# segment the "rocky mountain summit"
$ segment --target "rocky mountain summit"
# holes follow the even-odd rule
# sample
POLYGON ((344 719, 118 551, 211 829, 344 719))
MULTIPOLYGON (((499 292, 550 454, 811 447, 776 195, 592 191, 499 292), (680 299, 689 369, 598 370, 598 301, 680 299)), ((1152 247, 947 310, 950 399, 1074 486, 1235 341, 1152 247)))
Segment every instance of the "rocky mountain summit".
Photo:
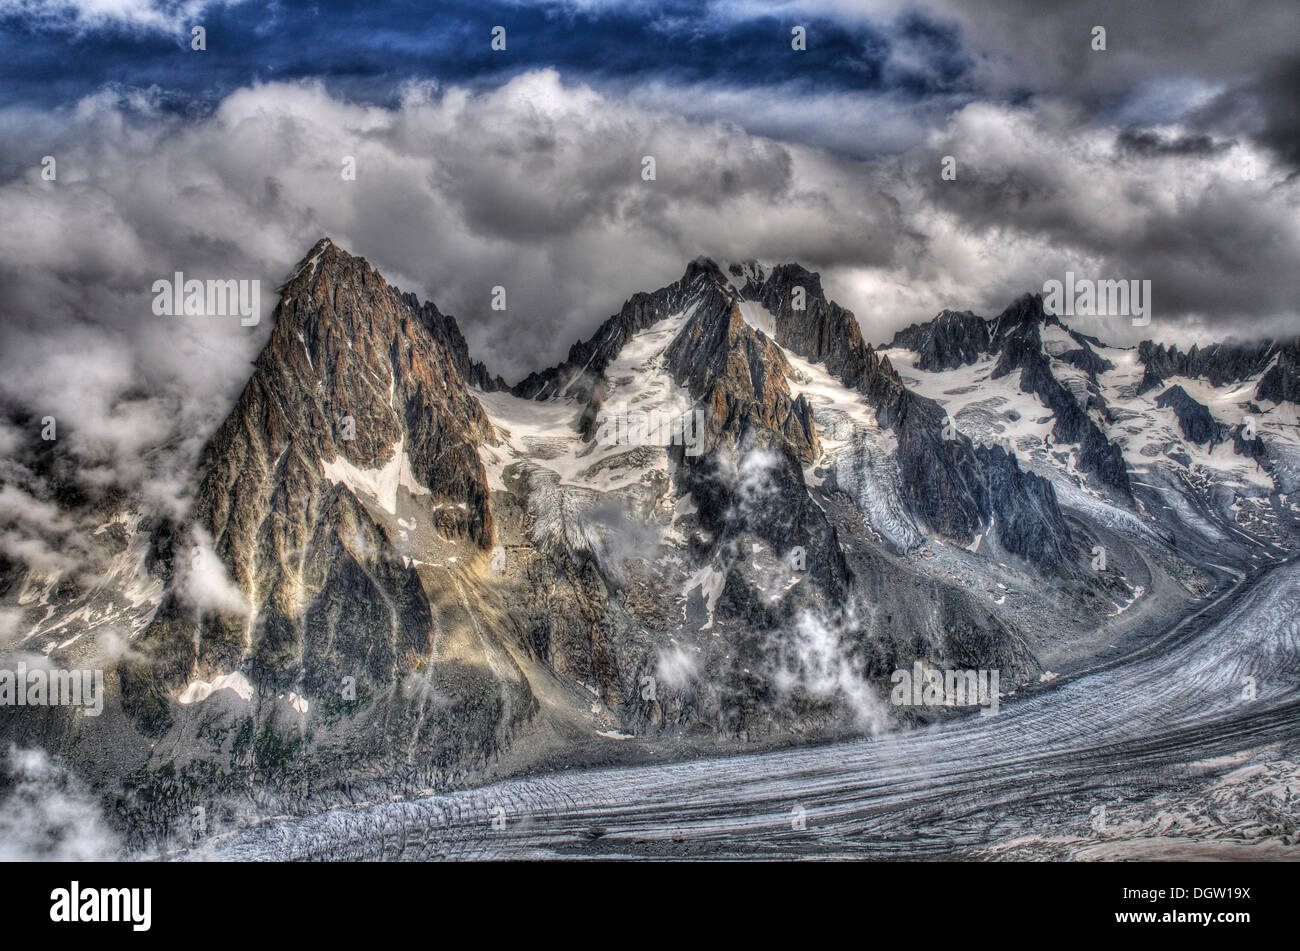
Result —
POLYGON ((208 681, 247 665, 268 689, 318 692, 353 667, 376 683, 391 683, 431 650, 432 619, 428 601, 413 571, 389 555, 399 549, 397 537, 370 513, 349 486, 349 478, 370 490, 372 504, 397 515, 397 494, 422 498, 431 526, 439 535, 485 547, 493 535, 488 486, 476 449, 491 427, 464 379, 470 368, 465 344, 453 320, 393 289, 364 261, 345 254, 326 239, 318 243, 282 290, 274 332, 236 406, 204 451, 194 505, 195 535, 169 537, 160 570, 187 580, 175 557, 200 559, 205 541, 247 605, 243 611, 195 603, 186 585, 172 584, 142 640, 150 649, 151 661, 124 667, 124 697, 145 719, 167 719, 167 697, 193 680, 208 681))
POLYGON ((202 453, 187 518, 143 518, 122 500, 120 571, 132 597, 67 597, 40 618, 57 580, 16 564, 0 565, 6 595, 31 608, 24 649, 63 659, 74 615, 107 625, 131 605, 130 648, 113 653, 107 709, 95 725, 57 710, 13 724, 91 771, 141 835, 171 834, 193 805, 217 800, 232 823, 240 796, 263 797, 277 809, 309 810, 360 796, 406 795, 559 764, 621 761, 883 731, 942 714, 888 702, 891 673, 919 662, 940 669, 998 669, 1007 694, 1186 605, 1209 583, 1184 557, 1194 547, 1242 562, 1286 549, 1295 530, 1295 343, 1184 353, 1148 345, 1125 351, 1072 331, 1027 294, 991 320, 954 310, 900 332, 886 349, 865 342, 855 315, 826 297, 817 274, 793 264, 690 262, 677 282, 631 298, 557 365, 509 385, 472 357, 454 317, 389 285, 369 263, 322 238, 283 284, 272 333, 241 395, 202 453))

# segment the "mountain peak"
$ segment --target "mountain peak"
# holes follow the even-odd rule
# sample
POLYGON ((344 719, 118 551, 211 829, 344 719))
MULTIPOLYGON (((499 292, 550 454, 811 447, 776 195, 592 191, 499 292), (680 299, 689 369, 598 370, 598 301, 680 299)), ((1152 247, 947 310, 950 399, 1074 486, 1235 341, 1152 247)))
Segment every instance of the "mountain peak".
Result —
POLYGON ((913 324, 896 334, 889 348, 904 348, 918 353, 917 366, 932 371, 953 369, 973 362, 990 347, 989 322, 969 311, 959 312, 945 309, 929 322, 913 324))
POLYGON ((1031 324, 1050 324, 1061 325, 1056 316, 1047 312, 1044 307, 1042 294, 1038 292, 1026 292, 1013 300, 994 320, 994 324, 1000 328, 1009 328, 1031 324))
POLYGON ((760 284, 766 279, 769 269, 753 258, 740 262, 733 262, 728 264, 727 271, 733 279, 740 281, 742 287, 747 283, 760 284))
POLYGON ((351 258, 349 254, 336 246, 329 237, 323 235, 294 266, 289 275, 281 285, 281 291, 296 280, 306 274, 309 278, 322 258, 328 255, 340 255, 351 258))
POLYGON ((466 384, 467 351, 453 320, 393 288, 367 263, 325 238, 317 242, 282 290, 274 328, 237 403, 204 450, 194 505, 196 526, 254 613, 255 623, 221 613, 195 615, 172 588, 141 641, 179 660, 174 666, 147 672, 127 665, 127 706, 148 717, 165 692, 180 688, 192 675, 208 680, 234 669, 253 670, 255 683, 281 690, 303 677, 318 689, 355 669, 382 686, 407 673, 427 647, 431 611, 410 563, 390 555, 415 524, 464 556, 489 547, 494 535, 487 478, 478 450, 493 428, 466 384), (388 619, 378 626, 366 623, 372 639, 356 644, 350 611, 367 611, 379 604, 388 619))
POLYGON ((719 265, 711 258, 701 255, 693 260, 688 264, 679 285, 683 290, 687 288, 702 276, 710 277, 720 285, 726 286, 728 282, 719 265))

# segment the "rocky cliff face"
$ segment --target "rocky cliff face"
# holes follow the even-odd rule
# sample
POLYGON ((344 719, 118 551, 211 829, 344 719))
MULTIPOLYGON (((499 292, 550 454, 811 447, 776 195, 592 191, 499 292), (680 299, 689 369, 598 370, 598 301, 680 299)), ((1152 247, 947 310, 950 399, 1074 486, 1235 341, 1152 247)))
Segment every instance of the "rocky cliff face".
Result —
MULTIPOLYGON (((825 299, 818 276, 796 265, 783 265, 765 275, 750 267, 742 293, 759 301, 775 315, 775 338, 782 346, 822 366, 847 387, 857 390, 874 410, 880 425, 893 429, 904 496, 913 515, 940 535, 968 544, 994 521, 995 512, 1016 510, 1031 495, 1041 519, 996 521, 996 531, 1006 549, 1051 572, 1074 554, 1069 530, 1057 509, 1053 490, 1034 475, 1020 472, 1006 455, 978 454, 970 440, 952 426, 938 404, 905 388, 889 360, 864 342, 853 313, 825 299), (1015 485, 1018 496, 1006 494, 1015 485), (800 297, 805 309, 795 308, 800 297)), ((959 364, 987 349, 988 332, 974 315, 945 312, 930 326, 912 328, 900 335, 921 347, 921 360, 940 368, 959 364)))
POLYGON ((1262 372, 1279 349, 1274 342, 1216 344, 1203 349, 1196 345, 1186 352, 1181 352, 1177 347, 1143 341, 1139 348, 1139 358, 1148 370, 1143 386, 1148 387, 1174 376, 1197 378, 1204 377, 1214 386, 1237 382, 1262 372))
POLYGON ((710 261, 689 270, 683 281, 695 280, 704 286, 694 313, 665 355, 676 380, 685 387, 704 410, 708 428, 710 450, 725 442, 733 447, 743 444, 755 431, 766 430, 780 435, 790 450, 806 465, 815 459, 820 449, 807 400, 791 395, 789 381, 793 371, 779 348, 765 335, 747 326, 736 300, 728 294, 720 271, 710 261))
POLYGON ((960 312, 944 310, 931 321, 921 324, 914 324, 896 334, 892 345, 914 351, 917 355, 916 366, 927 371, 951 370, 975 362, 981 354, 990 352, 992 342, 988 322, 968 311, 960 312))
MULTIPOLYGON (((1050 359, 1044 348, 1041 330, 1045 326, 1060 327, 1059 321, 1043 312, 1041 295, 1026 295, 1012 304, 995 319, 994 339, 1000 358, 993 372, 994 379, 1020 370, 1020 390, 1035 394, 1054 415, 1053 439, 1058 443, 1079 445, 1078 470, 1094 474, 1103 484, 1126 495, 1131 495, 1128 473, 1121 450, 1110 442, 1092 414, 1105 414, 1104 401, 1090 391, 1082 398, 1062 383, 1052 371, 1050 359)), ((1065 351, 1073 356, 1072 365, 1090 365, 1073 351, 1065 351)), ((1086 370, 1092 378, 1105 366, 1096 363, 1095 368, 1086 370)), ((1087 344, 1083 338, 1074 337, 1074 343, 1087 344)))
MULTIPOLYGON (((690 539, 681 557, 691 566, 670 585, 662 585, 662 565, 650 566, 631 560, 630 573, 598 556, 588 569, 587 590, 596 582, 598 594, 588 602, 603 628, 558 639, 546 636, 545 661, 591 672, 601 698, 615 704, 637 694, 627 668, 630 659, 643 677, 656 668, 655 653, 642 645, 622 651, 622 663, 607 662, 600 673, 588 646, 624 626, 608 609, 609 590, 640 580, 651 613, 676 614, 709 628, 740 624, 762 631, 788 622, 798 603, 836 603, 848 587, 848 575, 834 530, 808 494, 802 470, 819 455, 818 437, 808 400, 791 392, 792 368, 775 342, 746 323, 735 292, 712 261, 693 261, 678 282, 652 293, 635 295, 586 342, 575 345, 565 363, 527 378, 512 390, 513 397, 554 404, 573 401, 581 456, 594 452, 598 417, 629 401, 651 411, 666 403, 666 390, 677 389, 681 408, 701 414, 700 447, 688 454, 684 445, 614 448, 615 457, 601 467, 653 466, 664 475, 646 494, 625 492, 611 504, 619 521, 631 510, 646 519, 645 507, 673 513, 663 531, 685 531, 690 539), (798 547, 801 572, 810 584, 773 604, 758 590, 762 582, 749 576, 749 546, 761 547, 774 561, 758 574, 785 573, 781 560, 798 547), (625 357, 639 335, 660 339, 641 364, 625 357), (633 381, 652 367, 664 375, 650 401, 633 381)), ((745 697, 746 679, 731 680, 733 665, 708 643, 703 664, 725 684, 701 697, 693 687, 691 705, 679 711, 629 702, 630 714, 640 724, 690 723, 689 710, 728 729, 770 731, 773 714, 745 697)), ((581 586, 571 563, 572 544, 547 548, 558 583, 576 593, 581 586)), ((561 485, 554 491, 557 505, 581 511, 591 503, 584 493, 561 485)), ((766 644, 751 635, 748 646, 756 671, 768 663, 766 644)), ((641 624, 661 628, 663 619, 637 612, 641 624)), ((579 531, 579 549, 593 549, 588 532, 579 531)), ((557 617, 547 627, 570 626, 557 617)), ((664 562, 679 558, 660 550, 664 562)))
MULTIPOLYGON (((1125 456, 1131 410, 1120 405, 1150 393, 1155 407, 1174 412, 1180 435, 1194 445, 1205 446, 1210 452, 1220 443, 1230 440, 1233 454, 1258 462, 1281 485, 1293 485, 1295 463, 1288 452, 1270 452, 1270 439, 1247 436, 1246 418, 1266 412, 1268 403, 1293 402, 1299 392, 1300 342, 1267 341, 1193 346, 1188 352, 1144 340, 1135 351, 1118 351, 1062 325, 1056 317, 1044 313, 1040 297, 1025 294, 992 320, 946 310, 933 320, 898 332, 893 343, 894 352, 906 352, 913 369, 937 375, 994 360, 989 379, 1012 378, 1021 392, 1033 394, 1050 415, 1052 447, 1072 447, 1065 455, 1050 449, 1074 471, 1085 473, 1103 487, 1131 500, 1133 493, 1129 473, 1134 461, 1125 456), (1208 408, 1176 381, 1201 381, 1218 392, 1252 380, 1255 401, 1208 408), (1102 381, 1128 378, 1130 363, 1141 375, 1115 392, 1102 381)), ((1185 464, 1193 464, 1192 456, 1171 449, 1185 464)))
POLYGON ((1198 532, 1222 545, 1235 536, 1236 525, 1250 524, 1254 532, 1281 541, 1292 518, 1284 500, 1264 502, 1271 492, 1289 493, 1297 483, 1298 463, 1287 400, 1295 394, 1296 342, 1228 343, 1187 351, 1146 342, 1135 348, 1116 348, 1067 327, 1044 311, 1038 297, 1026 294, 993 319, 948 313, 899 333, 890 352, 912 385, 944 404, 975 440, 1008 441, 1025 467, 1073 496, 1079 487, 1150 517, 1151 508, 1177 512, 1198 532), (1212 512, 1235 523, 1226 533, 1193 517, 1195 510, 1212 512), (1245 505, 1228 501, 1244 495, 1253 501, 1245 505))
POLYGON ((1278 347, 1276 361, 1261 377, 1256 390, 1256 399, 1300 404, 1300 338, 1289 342, 1278 347))
POLYGON ((886 403, 897 398, 902 388, 887 359, 880 359, 871 346, 865 343, 853 313, 825 298, 819 276, 794 263, 774 267, 769 275, 751 270, 740 292, 747 298, 758 301, 775 316, 774 337, 784 347, 826 367, 828 372, 849 387, 867 394, 873 403, 886 403))
MULTIPOLYGON (((968 542, 991 519, 1034 498, 1043 522, 1021 537, 1042 567, 1067 554, 1069 533, 1049 492, 997 454, 977 455, 968 440, 946 445, 938 406, 907 391, 888 363, 864 343, 853 314, 824 299, 817 277, 795 264, 730 280, 714 262, 699 259, 675 284, 634 297, 558 367, 531 375, 506 397, 488 399, 499 430, 515 432, 524 419, 570 406, 579 443, 570 450, 584 471, 572 476, 561 445, 511 437, 503 481, 522 470, 545 485, 549 503, 566 514, 565 544, 547 543, 545 572, 580 612, 548 620, 533 638, 540 658, 562 670, 579 671, 603 702, 623 710, 624 723, 638 730, 702 726, 752 737, 809 728, 843 717, 871 720, 865 683, 891 670, 923 644, 951 656, 983 645, 1012 671, 1032 664, 1006 628, 955 590, 940 585, 923 608, 879 560, 864 552, 848 564, 846 535, 864 528, 826 500, 846 456, 828 451, 816 405, 825 399, 808 374, 821 374, 861 419, 825 423, 859 433, 857 460, 872 459, 854 487, 873 520, 875 491, 899 499, 895 518, 911 523, 907 500, 945 526, 965 512, 968 542), (609 448, 594 440, 601 414, 625 404, 649 408, 674 402, 703 414, 703 443, 698 453, 609 448), (610 570, 608 517, 595 524, 585 513, 612 509, 645 523, 658 553, 652 561, 633 558, 610 570), (654 671, 677 681, 681 673, 663 661, 685 649, 683 685, 647 704, 637 698, 635 684, 654 671), (928 493, 959 465, 968 468, 970 480, 948 495, 928 493), (630 470, 617 489, 594 493, 590 476, 630 470), (900 434, 885 457, 875 456, 882 433, 878 417, 900 434), (645 628, 670 632, 671 649, 645 641, 645 628), (795 287, 805 288, 803 309, 793 304, 795 287), (511 402, 525 399, 544 408, 530 410, 511 402)), ((510 493, 538 497, 532 485, 510 493)), ((921 536, 894 523, 915 544, 921 536)))
POLYGON ((1176 385, 1164 391, 1156 400, 1156 405, 1161 408, 1171 408, 1176 415, 1183 435, 1193 443, 1206 445, 1211 449, 1225 438, 1229 428, 1214 420, 1208 408, 1192 399, 1182 387, 1176 385))

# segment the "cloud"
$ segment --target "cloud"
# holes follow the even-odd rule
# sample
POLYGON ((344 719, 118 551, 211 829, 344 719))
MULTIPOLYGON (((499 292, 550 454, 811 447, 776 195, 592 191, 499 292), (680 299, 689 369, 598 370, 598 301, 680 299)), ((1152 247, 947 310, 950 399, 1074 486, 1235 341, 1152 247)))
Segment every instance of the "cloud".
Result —
POLYGON ((660 532, 644 519, 637 518, 635 511, 622 500, 615 499, 586 508, 580 515, 585 535, 595 541, 592 551, 606 577, 621 583, 625 582, 625 564, 635 558, 651 563, 656 559, 663 542, 660 532))
POLYGON ((735 466, 731 487, 733 491, 733 516, 745 520, 751 519, 778 498, 778 489, 775 477, 783 461, 779 453, 770 449, 760 448, 741 452, 733 463, 730 455, 718 454, 720 466, 729 463, 735 466))
POLYGON ((1289 55, 1261 59, 1262 67, 1249 77, 1231 85, 1196 110, 1191 118, 1208 127, 1222 129, 1228 134, 1250 136, 1269 149, 1290 167, 1293 177, 1300 173, 1300 114, 1295 91, 1300 84, 1300 55, 1293 52, 1289 55))
POLYGON ((53 502, 35 497, 13 483, 0 485, 0 555, 29 566, 43 573, 72 575, 90 569, 92 554, 81 536, 79 525, 53 502))
POLYGON ((843 641, 845 634, 853 631, 855 626, 851 611, 844 618, 829 618, 816 611, 804 610, 795 620, 792 627, 779 633, 777 643, 778 656, 773 676, 778 689, 787 693, 799 688, 815 699, 843 702, 852 711, 859 727, 873 734, 884 731, 889 726, 890 718, 886 705, 863 674, 860 664, 847 649, 843 641))
POLYGON ((14 607, 0 608, 0 651, 8 650, 17 639, 22 628, 22 609, 14 607))
POLYGON ((679 647, 674 646, 660 651, 657 656, 655 674, 658 679, 673 689, 682 690, 699 675, 699 665, 698 660, 679 647))
MULTIPOLYGON (((323 232, 373 261, 392 282, 424 294, 458 316, 476 350, 509 376, 557 360, 581 333, 588 332, 635 290, 668 284, 699 253, 866 260, 886 264, 895 257, 894 205, 885 197, 861 193, 852 168, 813 149, 789 147, 721 123, 694 123, 561 83, 557 73, 542 70, 486 93, 412 86, 397 109, 347 104, 313 84, 275 84, 244 89, 227 98, 208 119, 188 122, 161 109, 148 97, 102 92, 61 121, 9 116, 4 125, 23 129, 57 159, 58 181, 43 182, 34 163, 0 189, 0 199, 16 226, 2 242, 9 264, 0 273, 0 291, 19 317, 6 342, 30 367, 58 359, 94 366, 85 385, 121 391, 132 377, 146 399, 174 396, 169 379, 206 393, 236 391, 266 328, 246 331, 230 322, 159 321, 147 311, 149 284, 178 270, 201 277, 262 277, 265 293, 323 232), (506 285, 510 310, 503 314, 489 309, 491 287, 506 285), (357 158, 357 180, 346 183, 339 174, 344 155, 357 158), (657 157, 657 182, 641 180, 641 158, 657 157), (70 332, 51 344, 49 311, 70 332)), ((12 385, 32 403, 68 410, 67 388, 28 372, 12 385)), ((172 411, 203 418, 198 401, 183 401, 172 411)), ((92 420, 96 433, 110 428, 107 416, 92 420)))
POLYGON ((1296 171, 1300 166, 1300 131, 1293 94, 1300 57, 1292 42, 1296 24, 1294 0, 1257 0, 1247 17, 1222 4, 1159 0, 1099 0, 1077 8, 1044 10, 1038 0, 814 0, 698 0, 506 3, 485 18, 480 5, 460 0, 440 4, 436 19, 408 4, 384 9, 356 3, 320 3, 301 8, 269 0, 0 0, 0 55, 16 63, 0 101, 66 105, 111 82, 135 89, 159 88, 169 110, 200 115, 250 80, 321 78, 333 93, 351 101, 392 104, 401 82, 431 80, 482 89, 544 67, 644 107, 667 107, 684 116, 735 123, 747 131, 868 157, 911 148, 948 113, 972 102, 1022 103, 1040 98, 1068 100, 1097 125, 1181 124, 1216 138, 1249 137, 1296 171), (187 51, 188 26, 201 18, 209 29, 210 53, 196 57, 187 51), (508 26, 509 50, 488 55, 489 23, 508 26), (790 50, 790 28, 807 28, 808 50, 790 50), (1107 49, 1093 50, 1093 28, 1107 30, 1107 49), (76 68, 68 69, 70 31, 76 68))
POLYGON ((1164 155, 1203 155, 1227 149, 1232 143, 1215 141, 1211 136, 1204 134, 1186 134, 1176 137, 1165 137, 1150 129, 1128 128, 1121 131, 1116 143, 1122 149, 1149 156, 1164 155))
POLYGON ((1100 0, 1075 8, 1047 11, 1035 0, 995 0, 975 6, 959 0, 919 0, 914 7, 940 23, 956 23, 963 47, 975 62, 976 77, 985 96, 1029 90, 1041 95, 1068 96, 1081 103, 1092 99, 1098 109, 1113 107, 1104 97, 1132 95, 1147 83, 1181 76, 1216 83, 1228 83, 1249 74, 1275 57, 1294 54, 1295 8, 1288 0, 1266 0, 1253 4, 1248 17, 1217 4, 1189 4, 1180 0, 1152 0, 1137 5, 1123 0, 1100 0), (1093 50, 1093 29, 1098 25, 1106 29, 1106 50, 1093 50))
POLYGON ((123 851, 100 808, 88 789, 41 750, 19 748, 11 745, 0 765, 0 862, 56 861, 60 862, 111 861, 120 859, 123 851))
POLYGON ((1298 21, 1294 0, 1264 0, 1251 4, 1248 16, 1227 5, 1170 0, 1100 0, 1067 8, 1045 9, 1038 0, 992 0, 974 5, 966 0, 826 0, 768 3, 750 1, 723 4, 733 15, 824 16, 846 25, 866 23, 881 28, 892 44, 890 59, 905 62, 915 58, 899 23, 917 22, 919 37, 954 31, 938 43, 943 59, 961 62, 960 83, 950 86, 974 101, 1006 104, 1041 98, 1068 101, 1097 126, 1184 123, 1192 132, 1222 138, 1249 137, 1295 171, 1300 170, 1300 117, 1294 92, 1300 79, 1300 58, 1294 42, 1298 21), (1106 29, 1106 50, 1093 50, 1093 28, 1106 29))
POLYGON ((188 563, 182 565, 178 591, 185 602, 200 611, 215 611, 230 615, 247 615, 251 608, 243 593, 227 574, 224 566, 213 550, 210 537, 202 527, 196 524, 193 528, 194 543, 188 563))

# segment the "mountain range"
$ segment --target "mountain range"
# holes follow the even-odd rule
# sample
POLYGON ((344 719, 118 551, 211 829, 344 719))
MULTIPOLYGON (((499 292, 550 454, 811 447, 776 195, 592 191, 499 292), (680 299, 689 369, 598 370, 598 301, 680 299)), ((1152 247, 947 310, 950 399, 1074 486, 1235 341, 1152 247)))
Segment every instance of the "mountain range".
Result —
POLYGON ((21 610, 19 649, 62 667, 108 667, 105 713, 0 710, 8 737, 40 744, 81 765, 140 843, 181 834, 196 804, 235 824, 249 808, 297 811, 471 784, 510 773, 658 759, 875 733, 960 713, 890 704, 890 674, 918 663, 942 669, 997 669, 1005 697, 1032 690, 1183 613, 1215 585, 1207 564, 1243 570, 1288 556, 1298 539, 1300 340, 1229 342, 1185 352, 1148 341, 1126 349, 1071 330, 1030 293, 991 318, 951 310, 899 332, 886 347, 866 343, 854 314, 825 296, 819 276, 796 264, 690 262, 678 282, 632 297, 559 364, 509 385, 472 355, 454 317, 392 286, 367 261, 322 238, 284 281, 269 341, 189 480, 191 507, 184 517, 154 515, 127 492, 88 498, 71 490, 57 446, 41 446, 37 470, 59 508, 90 527, 87 544, 104 569, 92 585, 14 560, 0 560, 0 599, 21 610), (607 421, 660 413, 681 439, 625 425, 611 441, 607 421))

